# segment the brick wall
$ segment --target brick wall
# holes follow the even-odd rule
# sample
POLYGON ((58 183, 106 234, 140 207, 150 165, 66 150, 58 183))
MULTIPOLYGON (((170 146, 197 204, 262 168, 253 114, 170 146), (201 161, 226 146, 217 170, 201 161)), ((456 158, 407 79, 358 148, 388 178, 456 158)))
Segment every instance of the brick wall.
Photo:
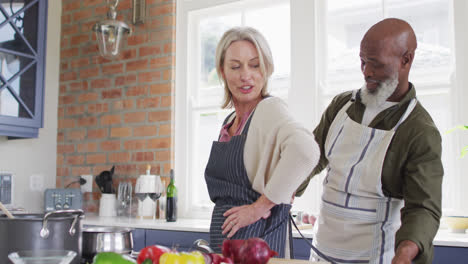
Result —
MULTIPOLYGON (((117 9, 117 20, 123 20, 132 27, 133 33, 123 44, 120 60, 108 60, 99 56, 96 39, 91 27, 98 21, 106 19, 108 9, 106 0, 62 0, 62 14, 59 103, 58 116, 57 177, 56 185, 60 188, 77 179, 78 175, 87 174, 98 175, 101 171, 110 169, 115 164, 114 184, 116 188, 119 181, 132 179, 134 185, 138 175, 145 173, 147 164, 152 165, 151 174, 169 175, 172 157, 172 118, 174 97, 175 27, 175 0, 146 0, 146 19, 144 24, 132 25, 132 0, 120 0, 117 9)), ((84 207, 87 212, 96 212, 100 195, 97 185, 93 182, 93 193, 84 194, 84 207)))

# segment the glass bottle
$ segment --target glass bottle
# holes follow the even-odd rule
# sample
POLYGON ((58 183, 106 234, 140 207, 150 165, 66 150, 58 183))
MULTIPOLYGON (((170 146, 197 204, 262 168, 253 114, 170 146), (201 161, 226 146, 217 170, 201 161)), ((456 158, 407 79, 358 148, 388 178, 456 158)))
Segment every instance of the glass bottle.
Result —
POLYGON ((166 197, 166 221, 171 222, 175 222, 177 219, 177 189, 175 185, 174 184, 174 172, 171 168, 170 175, 170 182, 167 188, 166 197))
POLYGON ((166 219, 166 187, 165 189, 166 184, 164 180, 162 180, 163 191, 161 195, 160 199, 158 199, 159 205, 158 203, 159 209, 159 215, 158 219, 166 219))

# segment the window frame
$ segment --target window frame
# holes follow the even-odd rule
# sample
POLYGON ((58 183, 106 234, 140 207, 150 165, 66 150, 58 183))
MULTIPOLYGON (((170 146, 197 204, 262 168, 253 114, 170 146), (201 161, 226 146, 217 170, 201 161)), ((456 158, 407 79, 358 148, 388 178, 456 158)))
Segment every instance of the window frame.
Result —
MULTIPOLYGON (((45 72, 47 24, 47 20, 48 0, 34 0, 24 6, 19 10, 26 10, 32 7, 33 5, 37 5, 37 26, 36 53, 28 56, 32 61, 28 67, 33 65, 36 67, 35 72, 35 79, 34 86, 28 87, 24 87, 24 89, 28 89, 35 90, 34 95, 34 108, 32 113, 32 117, 28 118, 14 116, 0 115, 0 135, 7 136, 11 139, 18 138, 38 138, 39 128, 43 127, 44 118, 43 115, 44 104, 45 84, 45 72)), ((6 19, 2 22, 0 24, 10 23, 9 19, 10 19, 18 14, 15 14, 6 19)), ((12 53, 11 51, 2 49, 3 52, 12 53)), ((0 13, 7 13, 4 9, 0 13)), ((9 90, 5 86, 0 88, 9 90)), ((22 68, 19 72, 23 70, 22 68)))
MULTIPOLYGON (((322 112, 318 103, 326 97, 322 89, 326 84, 319 80, 325 80, 326 71, 324 67, 318 67, 326 62, 326 41, 318 41, 327 37, 326 26, 326 0, 290 0, 291 48, 291 72, 290 76, 291 84, 288 97, 289 108, 294 117, 306 127, 311 130, 319 123, 322 112)), ((206 218, 210 215, 211 211, 206 208, 198 208, 189 204, 189 196, 192 177, 188 170, 189 136, 190 126, 188 118, 190 102, 189 95, 190 86, 187 77, 188 60, 194 59, 194 54, 188 51, 186 43, 189 38, 194 38, 196 32, 188 29, 189 17, 188 12, 218 5, 231 4, 241 4, 250 0, 199 0, 195 1, 177 0, 176 59, 176 76, 175 149, 175 169, 180 176, 178 181, 180 188, 179 206, 181 217, 206 218)), ((468 42, 468 36, 463 32, 468 24, 468 19, 465 15, 468 10, 468 2, 461 0, 452 0, 449 4, 453 5, 454 45, 455 71, 450 79, 451 123, 456 124, 465 124, 468 119, 468 92, 462 88, 468 83, 468 75, 464 74, 468 69, 468 42)), ((468 193, 463 192, 463 186, 468 186, 468 177, 462 177, 462 172, 468 171, 468 162, 454 158, 457 154, 447 153, 445 149, 443 155, 449 155, 451 170, 451 175, 445 175, 453 180, 455 186, 450 186, 455 193, 449 197, 453 211, 463 211, 468 212, 468 207, 462 202, 468 199, 468 193)), ((457 150, 468 143, 468 135, 457 133, 452 136, 449 149, 457 150)), ((308 187, 314 192, 321 192, 320 183, 308 187)), ((318 207, 319 202, 315 201, 312 207, 318 207)), ((415 83, 417 88, 426 85, 415 83)), ((444 140, 445 131, 440 131, 444 140)), ((385 3, 382 12, 386 14, 385 3)), ((321 182, 322 177, 315 177, 321 182)), ((417 94, 423 96, 422 92, 417 94)))
POLYGON ((193 140, 191 133, 178 133, 181 131, 190 131, 193 126, 194 119, 192 115, 193 112, 207 110, 222 111, 219 106, 194 106, 191 95, 194 89, 192 84, 198 81, 200 69, 199 64, 190 62, 199 61, 199 54, 193 51, 199 50, 198 46, 179 45, 182 43, 188 43, 188 39, 196 39, 198 36, 198 23, 199 19, 204 17, 204 14, 211 13, 220 5, 219 12, 228 14, 236 11, 241 12, 249 7, 260 7, 266 3, 273 5, 290 1, 288 0, 265 0, 241 1, 237 0, 225 1, 208 0, 195 3, 187 1, 178 1, 177 16, 176 21, 177 25, 176 46, 177 51, 176 62, 176 76, 179 76, 176 83, 176 95, 175 134, 175 169, 179 175, 184 175, 183 183, 179 183, 180 188, 179 203, 179 211, 182 216, 197 218, 208 218, 207 212, 212 210, 212 206, 206 206, 190 205, 190 191, 189 186, 193 186, 193 182, 194 178, 190 176, 189 168, 192 168, 190 154, 192 150, 190 140, 193 140), (195 69, 188 71, 189 65, 195 65, 195 69), (203 9, 211 8, 205 13, 203 9), (225 8, 229 5, 229 9, 225 8))

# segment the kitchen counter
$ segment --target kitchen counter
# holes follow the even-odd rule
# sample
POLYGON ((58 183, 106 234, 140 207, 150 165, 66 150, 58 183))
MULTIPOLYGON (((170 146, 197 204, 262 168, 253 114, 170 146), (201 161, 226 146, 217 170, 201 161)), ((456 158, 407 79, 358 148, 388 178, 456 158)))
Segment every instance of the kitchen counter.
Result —
MULTIPOLYGON (((90 215, 86 214, 82 222, 84 225, 103 226, 111 226, 126 227, 146 229, 150 229, 174 231, 199 232, 209 233, 210 220, 198 219, 179 219, 175 222, 166 222, 165 220, 155 219, 157 220, 123 217, 102 217, 95 215, 90 215)), ((307 238, 312 238, 312 229, 301 230, 301 233, 307 238)), ((301 237, 295 228, 293 228, 293 237, 297 238, 301 237)))
POLYGON ((466 233, 453 233, 451 232, 447 229, 439 229, 439 230, 434 240, 433 244, 436 246, 458 247, 467 247, 468 249, 468 234, 466 233))
MULTIPOLYGON (((194 219, 179 219, 175 222, 167 222, 164 220, 141 219, 137 218, 119 217, 100 217, 96 215, 89 215, 87 214, 82 222, 84 225, 103 226, 113 226, 160 230, 175 231, 198 232, 209 233, 210 220, 194 219)), ((462 234, 452 233, 447 229, 440 229, 434 240, 434 246, 460 247, 464 247, 468 248, 468 234, 462 234)), ((312 229, 300 230, 306 238, 312 238, 313 236, 312 229)), ((300 238, 299 233, 293 227, 293 237, 300 238)))

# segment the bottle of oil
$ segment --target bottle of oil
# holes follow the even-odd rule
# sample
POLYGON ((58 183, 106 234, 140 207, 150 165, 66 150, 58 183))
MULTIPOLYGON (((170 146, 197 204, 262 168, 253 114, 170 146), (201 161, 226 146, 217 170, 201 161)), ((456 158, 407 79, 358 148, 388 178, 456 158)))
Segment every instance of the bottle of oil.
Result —
POLYGON ((177 189, 175 185, 174 184, 174 172, 171 168, 170 175, 170 182, 167 188, 166 197, 166 221, 171 222, 175 222, 177 219, 177 189))

